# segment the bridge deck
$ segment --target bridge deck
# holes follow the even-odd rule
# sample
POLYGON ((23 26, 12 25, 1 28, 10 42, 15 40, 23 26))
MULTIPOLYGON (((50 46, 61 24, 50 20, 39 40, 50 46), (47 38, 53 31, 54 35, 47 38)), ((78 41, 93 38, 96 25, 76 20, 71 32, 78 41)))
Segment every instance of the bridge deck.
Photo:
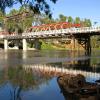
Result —
POLYGON ((3 38, 10 39, 17 39, 30 38, 34 38, 32 39, 39 38, 55 38, 64 37, 68 35, 86 35, 84 36, 90 35, 91 36, 96 35, 100 35, 100 27, 84 27, 82 28, 71 28, 65 29, 53 30, 45 31, 41 31, 37 32, 39 31, 29 32, 23 33, 20 35, 15 34, 7 35, 0 35, 0 39, 5 39, 3 38))

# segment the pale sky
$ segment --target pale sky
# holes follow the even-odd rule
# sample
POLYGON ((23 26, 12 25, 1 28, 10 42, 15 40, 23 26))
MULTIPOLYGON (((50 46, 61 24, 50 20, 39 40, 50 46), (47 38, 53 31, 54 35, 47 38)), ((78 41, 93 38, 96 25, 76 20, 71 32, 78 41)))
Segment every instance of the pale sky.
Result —
MULTIPOLYGON (((72 16, 73 18, 78 17, 80 17, 82 19, 87 18, 92 20, 92 22, 98 22, 98 25, 100 25, 100 0, 58 0, 56 4, 50 3, 49 3, 50 5, 53 17, 56 18, 60 15, 58 14, 62 14, 66 16, 72 16)), ((15 4, 13 8, 17 8, 17 9, 19 8, 19 4, 16 5, 15 4)), ((7 7, 6 12, 9 12, 10 9, 9 10, 7 7)))

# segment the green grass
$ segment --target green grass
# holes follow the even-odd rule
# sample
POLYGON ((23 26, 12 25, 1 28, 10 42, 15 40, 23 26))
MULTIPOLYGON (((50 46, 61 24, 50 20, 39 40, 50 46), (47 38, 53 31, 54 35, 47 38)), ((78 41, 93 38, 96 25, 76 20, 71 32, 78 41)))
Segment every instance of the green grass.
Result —
POLYGON ((45 43, 44 41, 40 41, 42 42, 41 49, 42 50, 66 50, 66 48, 62 48, 62 46, 60 47, 59 45, 59 47, 54 45, 51 43, 45 43))

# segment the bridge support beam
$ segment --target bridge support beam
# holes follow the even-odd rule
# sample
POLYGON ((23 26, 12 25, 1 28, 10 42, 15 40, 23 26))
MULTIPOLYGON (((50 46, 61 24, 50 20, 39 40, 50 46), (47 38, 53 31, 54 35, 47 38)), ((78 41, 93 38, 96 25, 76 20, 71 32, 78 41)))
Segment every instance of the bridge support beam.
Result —
POLYGON ((85 36, 81 37, 81 36, 77 38, 78 42, 78 46, 79 48, 83 48, 83 50, 84 50, 86 54, 91 54, 91 41, 90 36, 85 36))
POLYGON ((23 44, 23 50, 26 51, 27 49, 27 43, 26 39, 24 39, 22 40, 23 44))
POLYGON ((4 50, 6 50, 7 52, 8 48, 8 40, 6 39, 4 39, 4 50))
POLYGON ((76 44, 76 40, 73 36, 71 42, 71 50, 75 50, 76 44))
POLYGON ((91 52, 91 41, 89 36, 85 41, 85 49, 87 54, 90 54, 91 52))

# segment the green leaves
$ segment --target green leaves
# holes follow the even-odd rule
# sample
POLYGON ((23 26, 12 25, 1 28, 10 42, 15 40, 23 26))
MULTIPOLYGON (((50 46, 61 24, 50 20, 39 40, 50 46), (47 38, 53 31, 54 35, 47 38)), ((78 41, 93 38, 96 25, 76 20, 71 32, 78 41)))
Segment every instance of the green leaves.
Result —
MULTIPOLYGON (((51 16, 50 6, 49 5, 47 1, 45 0, 0 0, 0 8, 2 12, 5 12, 5 8, 8 7, 12 7, 14 4, 19 3, 23 6, 25 5, 29 6, 30 10, 31 10, 35 13, 39 13, 43 12, 48 15, 51 16)), ((57 0, 50 0, 51 2, 56 3, 57 0)))
POLYGON ((81 21, 79 17, 76 17, 75 20, 76 25, 77 24, 81 23, 81 21))
POLYGON ((66 22, 67 17, 62 14, 61 15, 60 13, 59 18, 61 22, 66 22))
POLYGON ((68 18, 68 22, 71 23, 73 23, 73 19, 70 15, 68 18))
POLYGON ((14 0, 0 0, 0 10, 4 13, 5 12, 5 8, 8 7, 12 7, 14 3, 14 0))

